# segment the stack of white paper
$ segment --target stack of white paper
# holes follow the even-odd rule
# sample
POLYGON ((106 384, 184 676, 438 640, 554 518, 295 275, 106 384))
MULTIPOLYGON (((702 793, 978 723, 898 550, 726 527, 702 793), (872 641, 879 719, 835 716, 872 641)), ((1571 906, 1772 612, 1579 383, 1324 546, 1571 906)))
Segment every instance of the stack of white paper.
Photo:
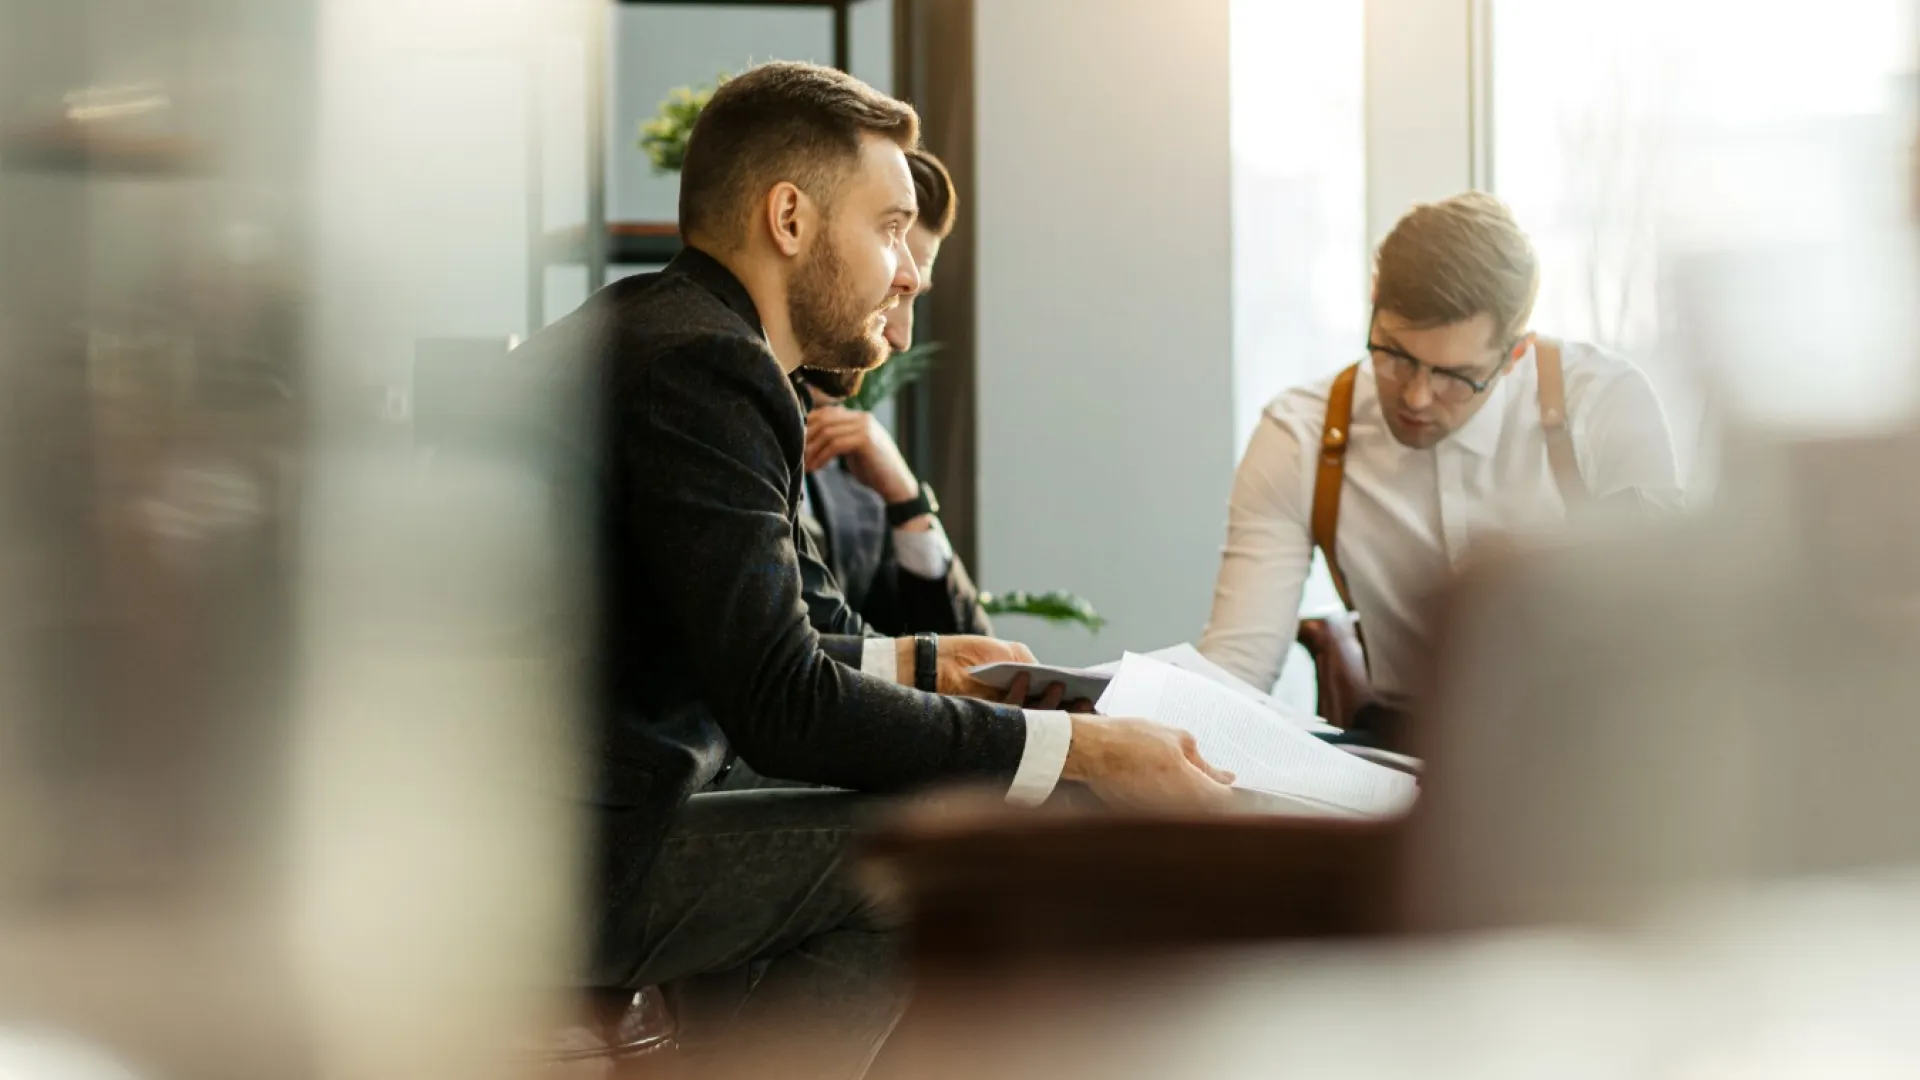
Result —
MULTIPOLYGON (((1122 659, 1089 668, 1060 667, 1041 664, 999 663, 971 669, 970 674, 982 683, 1000 690, 1008 690, 1017 676, 1024 673, 1030 677, 1030 687, 1035 695, 1055 684, 1065 684, 1064 700, 1098 701, 1122 666, 1122 659)), ((1319 719, 1288 708, 1270 695, 1246 683, 1208 659, 1190 644, 1183 643, 1143 655, 1149 658, 1204 678, 1256 704, 1296 726, 1313 732, 1330 733, 1339 730, 1319 719)))
POLYGON ((1098 701, 1098 711, 1104 715, 1144 718, 1192 733, 1205 760, 1236 775, 1235 787, 1338 815, 1377 816, 1396 814, 1410 807, 1418 791, 1415 777, 1350 755, 1279 717, 1244 694, 1202 676, 1148 656, 1127 653, 1098 701))

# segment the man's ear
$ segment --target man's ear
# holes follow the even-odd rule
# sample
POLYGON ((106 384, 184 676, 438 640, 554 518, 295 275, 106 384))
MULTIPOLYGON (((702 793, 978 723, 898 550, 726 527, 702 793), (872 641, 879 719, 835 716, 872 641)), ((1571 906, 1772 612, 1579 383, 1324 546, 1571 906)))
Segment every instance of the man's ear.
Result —
POLYGON ((1533 348, 1537 339, 1537 332, 1527 331, 1513 346, 1502 369, 1503 374, 1510 373, 1519 360, 1526 355, 1529 349, 1533 348))
POLYGON ((806 234, 812 227, 810 202, 799 188, 791 182, 782 181, 769 190, 763 208, 770 237, 776 250, 789 257, 796 256, 806 247, 806 234))

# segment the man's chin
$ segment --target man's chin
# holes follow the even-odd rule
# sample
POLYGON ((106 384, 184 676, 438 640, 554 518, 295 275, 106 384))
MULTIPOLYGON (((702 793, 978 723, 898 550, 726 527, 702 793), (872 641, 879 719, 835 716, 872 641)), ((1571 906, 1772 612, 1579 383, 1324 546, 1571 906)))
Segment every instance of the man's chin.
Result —
POLYGON ((862 339, 857 347, 851 344, 812 359, 802 366, 827 371, 858 373, 870 372, 884 363, 891 353, 883 338, 862 339))
POLYGON ((1409 449, 1420 450, 1428 449, 1437 444, 1446 433, 1436 425, 1419 425, 1409 426, 1389 415, 1385 417, 1387 427, 1394 440, 1409 449))
POLYGON ((868 350, 867 362, 857 370, 868 372, 880 367, 892 354, 892 350, 881 331, 876 330, 864 340, 868 350))
POLYGON ((814 368, 801 368, 801 376, 804 381, 836 401, 843 400, 858 392, 864 378, 864 372, 845 370, 833 370, 814 368))

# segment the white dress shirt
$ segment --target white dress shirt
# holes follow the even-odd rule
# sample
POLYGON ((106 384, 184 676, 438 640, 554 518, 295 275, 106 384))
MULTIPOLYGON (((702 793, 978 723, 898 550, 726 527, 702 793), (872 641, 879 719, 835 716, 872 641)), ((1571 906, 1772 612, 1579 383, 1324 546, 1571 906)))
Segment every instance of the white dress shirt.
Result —
MULTIPOLYGON (((945 578, 952 565, 953 548, 942 526, 936 516, 930 529, 917 531, 903 528, 892 529, 892 535, 896 558, 901 568, 923 579, 936 581, 945 578)), ((801 510, 805 513, 812 515, 809 484, 802 483, 801 488, 801 510)))
MULTIPOLYGON (((1550 467, 1541 422, 1534 354, 1531 350, 1489 390, 1486 403, 1466 424, 1432 448, 1414 451, 1395 440, 1384 422, 1370 360, 1356 378, 1336 541, 1338 557, 1365 633, 1372 683, 1387 701, 1405 698, 1428 640, 1420 606, 1463 563, 1475 534, 1531 532, 1562 525, 1567 513, 1550 467)), ((1264 688, 1276 682, 1297 630, 1301 593, 1315 557, 1310 525, 1321 438, 1332 377, 1281 394, 1264 412, 1238 468, 1229 509, 1229 526, 1210 619, 1199 651, 1249 683, 1264 688)), ((1648 379, 1627 361, 1591 346, 1567 341, 1561 348, 1569 426, 1582 479, 1595 499, 1630 489, 1669 494, 1679 489, 1669 427, 1648 379)))
POLYGON ((950 541, 936 516, 929 529, 919 531, 902 528, 892 530, 896 559, 902 569, 918 577, 932 581, 944 579, 952 565, 953 553, 950 541))
MULTIPOLYGON (((1021 758, 1006 797, 1009 803, 1028 806, 1039 805, 1051 795, 1061 777, 1071 741, 1072 725, 1070 714, 1060 711, 1023 710, 1027 725, 1026 737, 1021 758)), ((902 680, 899 676, 895 638, 871 638, 864 643, 861 672, 892 682, 911 685, 911 679, 902 680)))

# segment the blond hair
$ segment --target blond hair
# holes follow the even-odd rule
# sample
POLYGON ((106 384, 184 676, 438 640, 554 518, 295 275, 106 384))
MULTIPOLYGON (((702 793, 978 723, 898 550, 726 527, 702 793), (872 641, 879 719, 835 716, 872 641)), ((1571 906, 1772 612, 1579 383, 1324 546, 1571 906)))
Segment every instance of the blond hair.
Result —
POLYGON ((1401 218, 1380 246, 1376 256, 1375 309, 1392 313, 1421 328, 1454 324, 1485 314, 1492 318, 1498 340, 1515 340, 1526 331, 1539 286, 1538 259, 1531 244, 1505 204, 1486 192, 1470 191, 1437 202, 1419 204, 1401 218))

